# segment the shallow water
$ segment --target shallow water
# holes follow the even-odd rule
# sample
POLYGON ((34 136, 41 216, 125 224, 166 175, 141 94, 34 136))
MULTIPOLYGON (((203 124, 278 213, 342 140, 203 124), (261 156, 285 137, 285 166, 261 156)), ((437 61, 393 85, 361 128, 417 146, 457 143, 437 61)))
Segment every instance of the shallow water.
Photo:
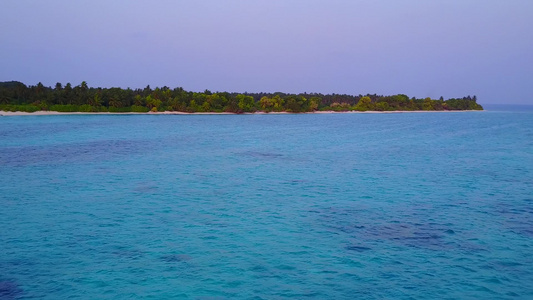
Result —
POLYGON ((533 110, 498 110, 483 112, 395 114, 245 115, 199 116, 132 115, 123 116, 97 115, 0 117, 0 299, 123 299, 127 298, 244 299, 314 298, 319 299, 428 299, 533 298, 533 110))

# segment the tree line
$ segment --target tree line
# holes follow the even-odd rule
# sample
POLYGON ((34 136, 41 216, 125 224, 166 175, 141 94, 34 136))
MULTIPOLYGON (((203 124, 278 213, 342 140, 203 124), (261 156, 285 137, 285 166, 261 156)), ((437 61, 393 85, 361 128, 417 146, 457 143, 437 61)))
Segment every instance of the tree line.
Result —
POLYGON ((401 94, 388 96, 374 94, 360 95, 305 93, 296 94, 280 93, 246 93, 212 92, 208 90, 201 92, 187 91, 180 87, 172 89, 166 86, 153 89, 148 85, 144 89, 100 88, 89 87, 85 81, 74 87, 69 82, 65 85, 58 82, 54 87, 47 87, 40 83, 31 87, 16 81, 0 82, 0 110, 9 111, 23 111, 32 112, 42 110, 65 112, 132 112, 165 111, 196 112, 223 112, 240 113, 261 111, 268 112, 291 112, 296 113, 318 111, 407 111, 424 110, 428 111, 451 110, 483 110, 482 106, 478 104, 476 96, 469 96, 461 98, 441 99, 424 98, 420 99, 401 94))

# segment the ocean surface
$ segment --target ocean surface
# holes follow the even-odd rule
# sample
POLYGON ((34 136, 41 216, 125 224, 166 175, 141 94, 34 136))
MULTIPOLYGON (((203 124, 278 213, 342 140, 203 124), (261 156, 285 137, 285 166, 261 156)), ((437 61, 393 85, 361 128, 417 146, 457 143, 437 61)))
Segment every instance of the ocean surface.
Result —
POLYGON ((533 110, 529 107, 496 107, 483 112, 375 114, 226 115, 82 115, 0 117, 0 299, 404 299, 533 299, 533 110))

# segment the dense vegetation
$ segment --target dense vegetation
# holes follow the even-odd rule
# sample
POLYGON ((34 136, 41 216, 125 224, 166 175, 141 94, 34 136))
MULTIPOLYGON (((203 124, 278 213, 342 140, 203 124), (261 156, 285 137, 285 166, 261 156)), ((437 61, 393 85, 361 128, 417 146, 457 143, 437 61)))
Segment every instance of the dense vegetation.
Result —
POLYGON ((227 112, 238 113, 262 111, 267 112, 309 112, 319 110, 346 111, 354 110, 359 111, 405 111, 424 110, 428 111, 439 110, 480 110, 484 109, 476 101, 476 96, 444 100, 442 97, 438 100, 428 98, 422 99, 411 98, 402 94, 390 96, 374 95, 369 94, 356 96, 340 94, 329 94, 325 95, 317 93, 290 94, 282 93, 237 93, 219 92, 213 93, 208 90, 201 93, 186 91, 182 88, 173 88, 166 87, 152 89, 149 85, 145 89, 99 88, 90 88, 85 81, 74 87, 69 83, 64 86, 59 82, 53 87, 47 87, 40 83, 34 86, 27 86, 21 82, 13 81, 9 82, 0 82, 0 110, 9 111, 21 111, 32 112, 42 110, 65 112, 138 112, 161 111, 202 112, 227 112))

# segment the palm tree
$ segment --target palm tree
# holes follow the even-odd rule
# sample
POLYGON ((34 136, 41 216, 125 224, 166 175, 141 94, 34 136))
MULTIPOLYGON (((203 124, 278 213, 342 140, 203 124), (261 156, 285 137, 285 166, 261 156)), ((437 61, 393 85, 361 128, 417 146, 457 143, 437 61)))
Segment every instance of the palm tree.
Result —
POLYGON ((114 97, 112 97, 109 101, 109 106, 111 107, 118 108, 122 107, 122 103, 121 102, 118 98, 114 97))

